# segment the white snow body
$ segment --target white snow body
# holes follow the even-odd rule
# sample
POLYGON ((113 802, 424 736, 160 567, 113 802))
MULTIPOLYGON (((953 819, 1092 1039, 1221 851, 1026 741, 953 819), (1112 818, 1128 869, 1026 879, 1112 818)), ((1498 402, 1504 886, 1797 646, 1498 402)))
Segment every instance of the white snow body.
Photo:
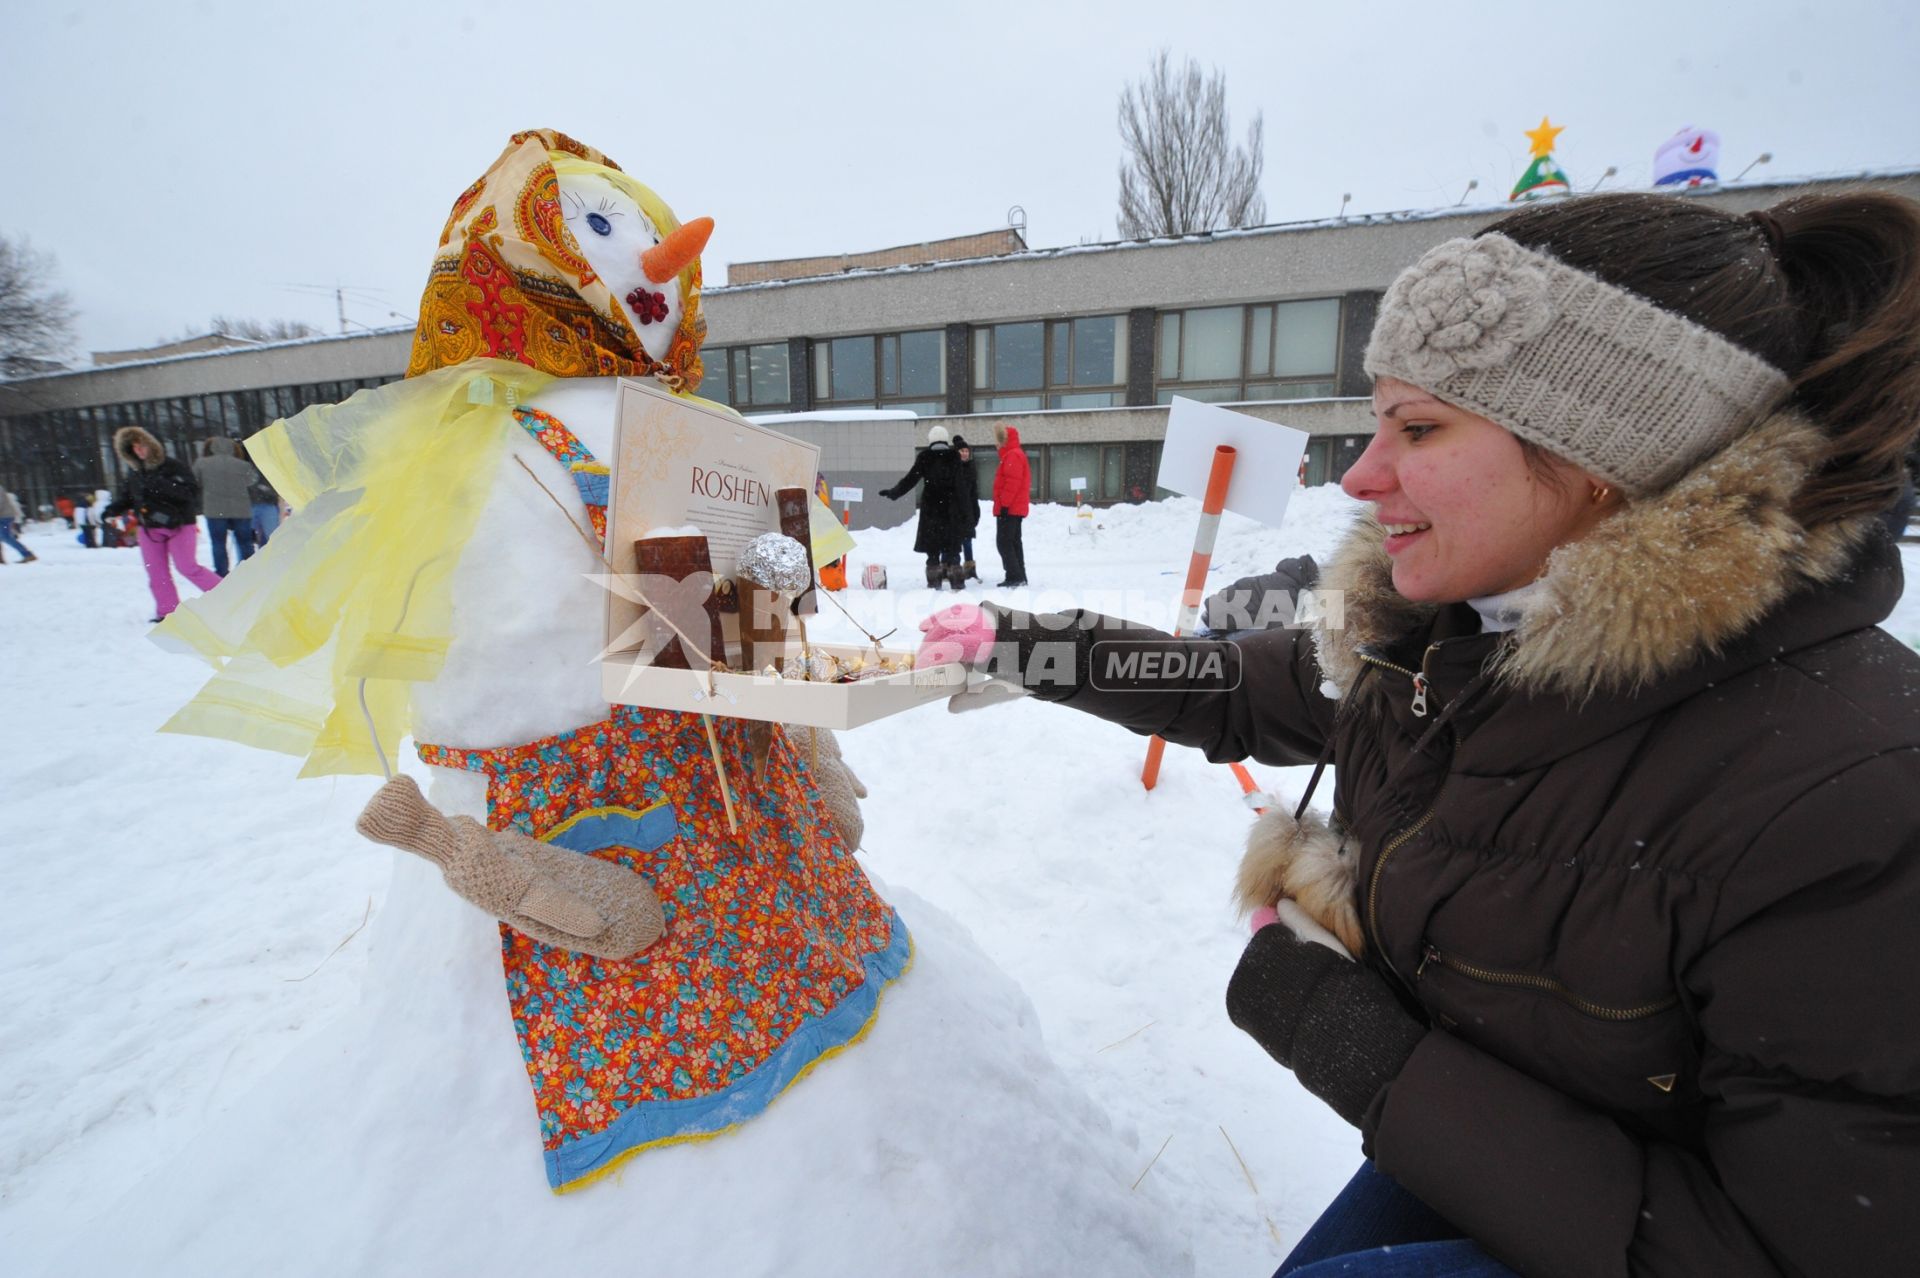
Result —
MULTIPOLYGON (((885 992, 870 1035, 805 1076, 760 1116, 712 1141, 643 1151, 610 1178, 559 1197, 547 1189, 532 1093, 508 1015, 495 922, 452 894, 426 862, 395 852, 393 887, 374 922, 363 1000, 229 1112, 187 1154, 135 1188, 115 1212, 115 1230, 83 1241, 80 1272, 203 1273, 529 1273, 560 1267, 643 1274, 1030 1274, 1175 1275, 1193 1272, 1187 1227, 1152 1183, 1129 1189, 1151 1152, 1124 1138, 1048 1055, 1030 1001, 949 915, 908 893, 875 884, 905 918, 916 943, 915 965, 885 992), (208 1203, 225 1219, 273 1223, 267 1228, 208 1229, 208 1203)), ((462 747, 513 746, 605 718, 597 668, 603 614, 594 558, 578 534, 510 456, 454 577, 455 636, 442 677, 416 691, 418 739, 462 747)), ((612 456, 614 381, 587 378, 554 385, 532 402, 565 423, 597 457, 612 456)), ((433 767, 429 795, 444 811, 485 818, 484 778, 433 767)), ((509 446, 585 528, 590 525, 570 478, 523 432, 509 446)))

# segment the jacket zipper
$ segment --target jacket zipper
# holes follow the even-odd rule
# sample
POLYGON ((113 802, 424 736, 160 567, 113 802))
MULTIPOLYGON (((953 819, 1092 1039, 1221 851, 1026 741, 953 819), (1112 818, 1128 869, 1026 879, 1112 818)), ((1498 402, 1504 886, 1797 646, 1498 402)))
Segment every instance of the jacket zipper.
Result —
POLYGON ((1425 948, 1421 964, 1415 973, 1416 981, 1430 963, 1436 963, 1471 979, 1494 985, 1531 989, 1549 994, 1588 1016, 1605 1021, 1622 1022, 1651 1016, 1677 1005, 1679 997, 1671 996, 1655 1002, 1628 1008, 1610 1007, 1578 997, 1559 981, 1544 976, 1485 968, 1445 954, 1429 943, 1425 948))
POLYGON ((1384 847, 1369 878, 1367 901, 1367 929, 1371 936, 1374 947, 1397 977, 1411 989, 1411 983, 1400 976, 1382 939, 1377 920, 1377 906, 1381 879, 1384 868, 1393 853, 1419 833, 1431 820, 1446 789, 1449 777, 1443 775, 1440 787, 1436 791, 1428 808, 1415 822, 1392 837, 1384 847))
MULTIPOLYGON (((1368 883, 1366 927, 1375 948, 1391 972, 1411 991, 1413 984, 1398 972, 1381 938, 1377 920, 1377 906, 1382 873, 1387 862, 1395 851, 1419 833, 1431 820, 1450 779, 1449 774, 1443 774, 1440 786, 1435 792, 1426 811, 1411 825, 1402 830, 1388 841, 1376 862, 1368 883)), ((1427 681, 1423 668, 1438 642, 1428 645, 1422 655, 1421 670, 1412 670, 1356 650, 1355 655, 1364 662, 1408 676, 1413 682, 1414 694, 1412 711, 1423 718, 1427 713, 1427 681)))
POLYGON ((1436 642, 1428 645, 1423 653, 1420 670, 1414 670, 1367 654, 1356 649, 1354 655, 1363 662, 1407 676, 1412 681, 1413 696, 1410 709, 1415 716, 1423 718, 1429 714, 1428 696, 1429 682, 1425 667, 1432 652, 1440 645, 1436 642))
POLYGON ((1423 717, 1427 714, 1426 681, 1423 673, 1377 658, 1356 650, 1354 655, 1364 663, 1407 676, 1412 680, 1414 691, 1412 706, 1413 712, 1418 716, 1423 717))

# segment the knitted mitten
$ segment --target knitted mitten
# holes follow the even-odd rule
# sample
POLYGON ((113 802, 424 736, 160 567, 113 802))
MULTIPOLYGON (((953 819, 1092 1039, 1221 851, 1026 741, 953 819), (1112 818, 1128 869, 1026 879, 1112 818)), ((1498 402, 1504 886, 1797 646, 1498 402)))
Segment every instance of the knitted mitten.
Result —
POLYGON ((812 777, 835 828, 849 850, 858 848, 864 836, 864 822, 858 800, 867 796, 867 790, 844 760, 834 734, 827 729, 800 725, 787 725, 785 729, 792 745, 808 762, 812 777))
POLYGON ((1269 925, 1254 933, 1230 981, 1226 1001, 1230 1019, 1347 1121, 1358 1127, 1379 1092, 1396 1078, 1428 1030, 1405 1011, 1381 977, 1322 943, 1303 938, 1286 925, 1269 925))
POLYGON ((915 658, 916 669, 959 661, 977 667, 987 664, 995 643, 995 619, 991 613, 974 604, 955 604, 921 621, 918 627, 926 636, 915 658))
POLYGON ((665 931, 660 904, 647 883, 625 867, 508 831, 494 831, 466 816, 447 818, 427 801, 412 778, 398 774, 372 797, 355 826, 368 839, 414 853, 436 864, 455 893, 537 941, 602 958, 627 958, 655 943, 665 931))

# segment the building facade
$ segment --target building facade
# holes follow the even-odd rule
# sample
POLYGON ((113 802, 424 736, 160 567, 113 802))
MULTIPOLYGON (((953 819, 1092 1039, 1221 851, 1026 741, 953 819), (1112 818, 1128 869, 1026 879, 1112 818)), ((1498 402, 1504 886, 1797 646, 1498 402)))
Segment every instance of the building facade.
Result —
MULTIPOLYGON (((701 394, 749 415, 780 415, 779 429, 817 441, 830 482, 865 489, 853 526, 891 525, 912 516, 912 499, 890 504, 873 491, 901 477, 933 421, 975 444, 983 494, 991 489, 993 425, 1017 426, 1032 460, 1034 500, 1072 502, 1079 479, 1084 500, 1103 503, 1151 498, 1168 408, 1175 395, 1226 404, 1309 431, 1308 482, 1337 479, 1373 429, 1362 357, 1381 293, 1397 272, 1437 242, 1477 231, 1508 210, 1502 206, 1374 215, 1155 240, 1031 251, 1002 233, 820 262, 824 274, 794 274, 796 263, 743 263, 703 295, 709 329, 701 394)), ((119 425, 142 424, 179 456, 209 434, 243 437, 279 417, 399 378, 408 359, 410 328, 179 355, 0 383, 0 480, 37 508, 66 488, 111 487, 118 474, 109 439, 119 425)), ((1920 199, 1920 169, 1889 173, 1729 185, 1676 195, 1741 213, 1795 195, 1872 188, 1920 199)))

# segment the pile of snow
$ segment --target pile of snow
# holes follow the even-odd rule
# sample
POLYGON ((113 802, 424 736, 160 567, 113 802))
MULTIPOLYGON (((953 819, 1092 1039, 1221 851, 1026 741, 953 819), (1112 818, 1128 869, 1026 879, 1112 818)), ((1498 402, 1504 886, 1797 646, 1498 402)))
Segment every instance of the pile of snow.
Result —
MULTIPOLYGON (((863 864, 915 933, 917 964, 885 998, 870 1038, 821 1066, 763 1116, 717 1141, 640 1154, 623 1176, 559 1198, 547 1192, 528 1085, 506 1017, 492 929, 419 862, 359 840, 351 826, 373 780, 294 781, 294 760, 153 730, 200 685, 202 671, 144 641, 150 604, 136 551, 82 550, 64 529, 40 524, 25 534, 42 562, 0 573, 7 624, 0 632, 0 771, 7 779, 0 894, 16 906, 0 947, 11 988, 0 1043, 0 1251, 9 1273, 329 1272, 502 1272, 553 1263, 643 1272, 816 1273, 815 1257, 856 1257, 859 1272, 1069 1273, 1087 1271, 1236 1274, 1268 1272, 1359 1163, 1357 1137, 1225 1020, 1221 992, 1245 937, 1226 900, 1249 818, 1229 772, 1175 749, 1151 795, 1137 783, 1144 741, 1079 714, 1026 701, 959 716, 936 704, 844 735, 846 757, 871 788, 863 864), (980 1171, 1020 1167, 1003 1185, 980 1171), (1025 1118, 1048 1113, 1044 1137, 1025 1118)), ((1071 508, 1038 506, 1025 526, 1030 589, 1000 592, 988 519, 972 596, 1042 607, 1158 600, 1163 624, 1180 587, 1198 505, 1183 499, 1100 510, 1094 536, 1070 536, 1071 508)), ((1212 584, 1268 568, 1285 553, 1328 553, 1355 509, 1332 488, 1300 493, 1282 530, 1224 521, 1212 584)), ((850 590, 835 596, 868 625, 910 626, 951 594, 850 590)), ((902 584, 920 579, 910 527, 862 533, 852 564, 879 562, 902 584)), ((1906 599, 1887 625, 1920 642, 1920 599, 1906 599)), ((824 604, 815 637, 857 639, 854 626, 824 604)), ((1306 771, 1255 770, 1261 783, 1295 794, 1306 771)))

